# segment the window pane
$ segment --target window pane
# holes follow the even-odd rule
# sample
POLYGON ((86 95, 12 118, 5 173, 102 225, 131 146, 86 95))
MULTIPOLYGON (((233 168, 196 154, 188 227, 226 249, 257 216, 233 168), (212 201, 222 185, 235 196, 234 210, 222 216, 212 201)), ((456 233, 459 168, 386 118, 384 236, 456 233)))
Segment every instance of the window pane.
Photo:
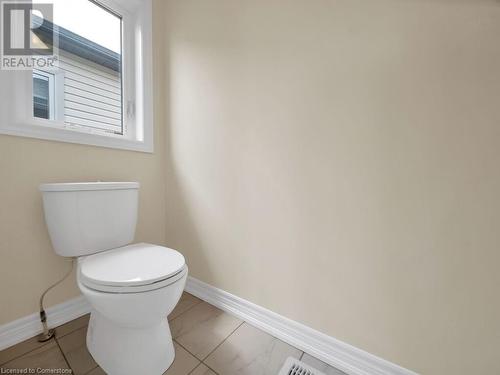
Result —
POLYGON ((55 119, 75 128, 117 134, 123 134, 122 107, 122 58, 121 48, 122 22, 121 17, 93 2, 88 0, 53 0, 54 22, 53 26, 59 45, 59 64, 60 74, 56 75, 55 90, 55 119))
POLYGON ((34 116, 39 118, 50 119, 49 102, 49 78, 43 76, 33 72, 33 102, 34 116))

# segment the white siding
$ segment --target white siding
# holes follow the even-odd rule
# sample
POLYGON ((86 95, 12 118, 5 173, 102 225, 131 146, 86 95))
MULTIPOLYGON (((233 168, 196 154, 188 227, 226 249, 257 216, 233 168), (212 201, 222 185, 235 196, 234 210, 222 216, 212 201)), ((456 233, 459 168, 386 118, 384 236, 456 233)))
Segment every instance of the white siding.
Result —
POLYGON ((64 122, 67 124, 102 130, 108 132, 122 134, 122 119, 121 80, 119 72, 117 72, 63 51, 60 52, 59 68, 64 72, 64 122))

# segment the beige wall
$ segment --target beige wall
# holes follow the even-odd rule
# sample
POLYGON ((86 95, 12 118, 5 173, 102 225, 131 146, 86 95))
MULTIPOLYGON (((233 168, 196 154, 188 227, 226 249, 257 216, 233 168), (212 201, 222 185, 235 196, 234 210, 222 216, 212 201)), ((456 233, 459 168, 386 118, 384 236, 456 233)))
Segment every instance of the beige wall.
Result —
MULTIPOLYGON (((47 181, 138 180, 142 185, 137 240, 169 244, 185 253, 193 276, 401 365, 425 374, 499 374, 500 327, 499 274, 500 212, 500 126, 500 5, 492 0, 315 0, 311 1, 157 0, 155 4, 155 137, 155 151, 153 155, 0 135, 0 325, 35 312, 40 292, 66 271, 67 263, 52 252, 43 220, 38 184, 47 181), (168 113, 167 135, 163 126, 168 113)), ((48 306, 79 294, 72 279, 49 295, 48 306)))
MULTIPOLYGON (((38 299, 43 290, 62 276, 71 265, 53 252, 43 218, 42 205, 38 185, 43 182, 112 180, 110 181, 137 181, 141 182, 139 216, 136 240, 161 244, 165 243, 165 133, 163 103, 155 100, 155 153, 151 154, 79 145, 0 135, 0 325, 38 311, 38 299)), ((73 277, 55 289, 47 296, 47 307, 80 294, 73 277)), ((161 67, 164 63, 160 55, 155 51, 155 77, 162 82, 163 73, 161 67)), ((163 97, 164 86, 155 85, 155 98, 163 97)), ((160 32, 156 32, 155 43, 159 44, 162 37, 160 32)), ((155 27, 162 24, 155 21, 155 27)))
POLYGON ((167 243, 185 253, 193 276, 403 366, 425 374, 500 374, 500 304, 499 300, 500 266, 500 4, 494 1, 452 0, 307 0, 296 1, 174 0, 163 2, 169 77, 169 123, 167 153, 167 243))

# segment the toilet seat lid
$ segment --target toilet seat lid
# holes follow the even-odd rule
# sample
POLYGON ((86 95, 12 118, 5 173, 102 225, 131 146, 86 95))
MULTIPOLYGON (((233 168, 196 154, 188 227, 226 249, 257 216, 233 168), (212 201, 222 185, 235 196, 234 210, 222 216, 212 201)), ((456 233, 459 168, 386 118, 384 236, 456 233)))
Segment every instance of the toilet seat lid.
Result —
POLYGON ((143 243, 139 243, 122 247, 88 256, 81 260, 80 267, 80 275, 83 281, 88 281, 93 284, 112 286, 137 286, 151 284, 171 277, 182 271, 185 265, 185 259, 178 251, 161 246, 143 243))

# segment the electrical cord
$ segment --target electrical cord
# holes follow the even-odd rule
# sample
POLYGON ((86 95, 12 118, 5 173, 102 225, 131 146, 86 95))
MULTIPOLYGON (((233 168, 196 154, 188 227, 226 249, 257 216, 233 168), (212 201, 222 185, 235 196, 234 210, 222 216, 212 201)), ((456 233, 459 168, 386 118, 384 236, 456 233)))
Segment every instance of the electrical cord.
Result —
POLYGON ((58 281, 47 288, 42 294, 39 301, 40 315, 40 319, 43 327, 43 331, 38 337, 38 342, 44 342, 50 340, 54 336, 55 330, 53 329, 49 329, 47 323, 47 318, 45 310, 43 304, 44 298, 48 292, 61 283, 66 279, 67 279, 72 272, 74 267, 74 257, 71 260, 71 267, 63 277, 58 281))

